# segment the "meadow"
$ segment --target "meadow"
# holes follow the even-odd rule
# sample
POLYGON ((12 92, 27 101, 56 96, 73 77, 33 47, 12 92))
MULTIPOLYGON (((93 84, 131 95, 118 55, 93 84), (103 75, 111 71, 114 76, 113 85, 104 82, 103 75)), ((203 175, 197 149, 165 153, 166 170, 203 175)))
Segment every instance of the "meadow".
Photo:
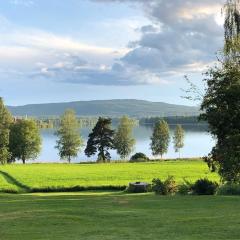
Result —
POLYGON ((28 240, 82 239, 87 240, 122 240, 126 239, 137 240, 157 240, 161 239, 168 240, 202 240, 239 239, 240 234, 240 230, 239 226, 240 222, 240 204, 239 197, 207 196, 180 196, 170 197, 156 196, 153 194, 124 194, 116 192, 84 192, 80 193, 42 193, 35 194, 0 194, 0 239, 7 240, 17 240, 21 239, 28 240))
POLYGON ((210 172, 206 164, 200 160, 189 161, 185 160, 181 160, 177 161, 150 162, 144 163, 119 163, 97 164, 28 164, 24 165, 18 164, 0 166, 0 191, 5 192, 18 191, 33 191, 37 192, 46 191, 68 191, 89 189, 123 189, 131 182, 140 181, 151 182, 153 178, 165 179, 170 175, 174 176, 178 183, 183 182, 183 179, 193 182, 200 178, 207 178, 211 180, 219 181, 219 177, 215 174, 210 172))

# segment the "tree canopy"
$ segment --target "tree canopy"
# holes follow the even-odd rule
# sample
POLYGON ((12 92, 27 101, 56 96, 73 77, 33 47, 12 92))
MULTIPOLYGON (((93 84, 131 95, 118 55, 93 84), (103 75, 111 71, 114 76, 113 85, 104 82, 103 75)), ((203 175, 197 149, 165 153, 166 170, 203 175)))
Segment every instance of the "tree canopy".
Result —
POLYGON ((115 132, 111 128, 111 119, 107 118, 103 118, 101 116, 92 131, 89 135, 87 145, 85 150, 85 154, 89 157, 96 154, 98 151, 98 160, 99 162, 103 162, 110 161, 111 157, 109 151, 110 149, 114 149, 114 136, 115 132))
POLYGON ((163 120, 162 120, 158 122, 157 122, 154 127, 153 132, 151 139, 151 145, 152 153, 155 157, 156 156, 160 155, 162 159, 163 154, 167 153, 169 145, 170 140, 170 136, 169 127, 167 122, 163 120))
POLYGON ((182 147, 183 149, 184 145, 184 130, 181 125, 178 124, 176 127, 175 131, 174 132, 173 141, 175 152, 178 152, 179 154, 179 159, 180 157, 180 151, 182 147))
POLYGON ((223 181, 234 182, 240 182, 240 99, 240 63, 239 59, 240 55, 240 43, 239 39, 240 33, 240 6, 238 0, 228 0, 225 6, 225 37, 224 56, 222 61, 215 67, 210 69, 206 74, 206 79, 205 79, 207 87, 201 106, 203 113, 200 117, 209 123, 209 129, 211 133, 216 139, 216 144, 209 155, 205 159, 212 171, 218 171, 223 181))
POLYGON ((10 132, 10 142, 9 146, 11 153, 11 161, 20 160, 25 164, 26 160, 34 159, 37 158, 37 157, 41 150, 41 138, 39 130, 35 121, 33 120, 17 120, 16 122, 11 125, 10 132))
POLYGON ((123 116, 120 120, 120 122, 118 128, 117 128, 114 140, 115 147, 117 151, 118 154, 124 159, 131 154, 134 148, 135 142, 136 142, 132 135, 132 133, 134 125, 134 121, 130 119, 126 116, 123 116))
POLYGON ((65 111, 65 112, 62 116, 60 121, 60 125, 56 133, 58 137, 56 148, 59 150, 59 154, 62 160, 63 159, 67 159, 69 163, 71 162, 71 158, 73 157, 77 157, 78 154, 80 150, 83 145, 83 141, 81 137, 79 132, 80 126, 75 113, 73 110, 70 109, 65 111))
POLYGON ((7 162, 11 155, 9 149, 9 136, 10 130, 9 128, 12 121, 13 120, 11 115, 10 113, 5 106, 2 98, 0 96, 0 163, 3 164, 7 163, 7 162))

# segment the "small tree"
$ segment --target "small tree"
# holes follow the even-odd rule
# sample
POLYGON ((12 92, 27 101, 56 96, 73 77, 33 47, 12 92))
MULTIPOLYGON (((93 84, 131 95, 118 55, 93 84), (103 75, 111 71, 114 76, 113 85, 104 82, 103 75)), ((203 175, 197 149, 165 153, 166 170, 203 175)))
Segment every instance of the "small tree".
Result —
POLYGON ((99 117, 98 121, 89 136, 87 144, 85 151, 85 154, 89 157, 96 154, 98 151, 98 161, 100 161, 105 162, 110 160, 111 158, 109 151, 109 149, 114 149, 114 130, 111 129, 111 119, 107 118, 103 118, 99 117))
POLYGON ((160 155, 162 159, 163 154, 167 153, 169 145, 170 139, 169 127, 167 122, 163 120, 161 120, 155 124, 153 132, 151 139, 151 147, 152 153, 155 157, 156 156, 160 155))
POLYGON ((56 133, 58 137, 56 148, 59 150, 59 154, 62 160, 63 159, 67 159, 69 163, 71 162, 71 158, 73 157, 77 157, 78 153, 83 145, 83 141, 79 133, 79 129, 80 127, 74 111, 70 109, 65 111, 65 112, 62 116, 60 122, 60 126, 56 133))
POLYGON ((134 148, 135 142, 136 142, 132 135, 133 128, 134 124, 133 121, 126 116, 123 116, 120 120, 120 122, 115 135, 114 142, 117 152, 120 156, 120 157, 124 159, 131 154, 134 148))
POLYGON ((10 130, 10 142, 9 146, 11 153, 11 161, 20 160, 22 160, 23 164, 25 164, 26 160, 33 159, 37 158, 37 157, 41 150, 41 138, 39 130, 35 121, 31 120, 18 120, 18 121, 12 124, 10 130))
POLYGON ((10 156, 9 147, 9 132, 10 132, 9 128, 12 121, 12 116, 4 105, 3 99, 0 96, 0 164, 6 164, 10 156))
POLYGON ((179 159, 180 157, 180 151, 182 147, 183 149, 184 145, 184 130, 181 125, 177 125, 175 130, 173 138, 174 147, 176 154, 178 151, 179 155, 179 159))

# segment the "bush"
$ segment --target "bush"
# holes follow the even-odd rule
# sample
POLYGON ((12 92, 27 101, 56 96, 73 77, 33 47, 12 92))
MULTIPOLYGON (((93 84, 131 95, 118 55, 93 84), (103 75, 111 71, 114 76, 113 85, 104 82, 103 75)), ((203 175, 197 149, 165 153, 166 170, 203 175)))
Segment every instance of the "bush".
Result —
POLYGON ((149 161, 149 159, 144 153, 140 153, 140 152, 135 154, 131 157, 130 162, 145 162, 149 161))
POLYGON ((177 191, 177 185, 175 180, 173 176, 169 176, 163 183, 160 179, 153 179, 152 182, 152 188, 155 193, 159 195, 172 195, 176 193, 177 191))
POLYGON ((192 184, 188 181, 185 179, 184 178, 184 183, 178 186, 178 193, 181 195, 187 195, 192 194, 193 184, 192 184))
POLYGON ((215 182, 213 182, 205 178, 206 179, 200 179, 196 181, 192 187, 193 193, 193 194, 202 195, 214 195, 216 193, 218 186, 219 185, 215 182))
POLYGON ((217 193, 219 195, 240 195, 240 184, 229 184, 231 183, 223 185, 219 188, 219 189, 217 193))

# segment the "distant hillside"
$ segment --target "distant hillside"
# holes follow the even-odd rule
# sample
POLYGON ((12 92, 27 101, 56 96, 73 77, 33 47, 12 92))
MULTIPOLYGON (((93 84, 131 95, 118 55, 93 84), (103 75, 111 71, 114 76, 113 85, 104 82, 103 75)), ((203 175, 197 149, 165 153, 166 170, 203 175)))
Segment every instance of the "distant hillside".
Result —
POLYGON ((65 110, 70 108, 75 110, 78 116, 101 116, 118 117, 124 115, 128 115, 132 117, 136 117, 140 118, 143 117, 160 116, 164 117, 171 116, 194 116, 199 114, 199 111, 197 107, 193 107, 180 105, 169 104, 161 102, 153 102, 141 100, 95 100, 93 101, 82 101, 62 103, 33 104, 26 105, 22 106, 8 106, 9 109, 14 116, 25 116, 25 115, 38 117, 57 116, 61 115, 65 110))

